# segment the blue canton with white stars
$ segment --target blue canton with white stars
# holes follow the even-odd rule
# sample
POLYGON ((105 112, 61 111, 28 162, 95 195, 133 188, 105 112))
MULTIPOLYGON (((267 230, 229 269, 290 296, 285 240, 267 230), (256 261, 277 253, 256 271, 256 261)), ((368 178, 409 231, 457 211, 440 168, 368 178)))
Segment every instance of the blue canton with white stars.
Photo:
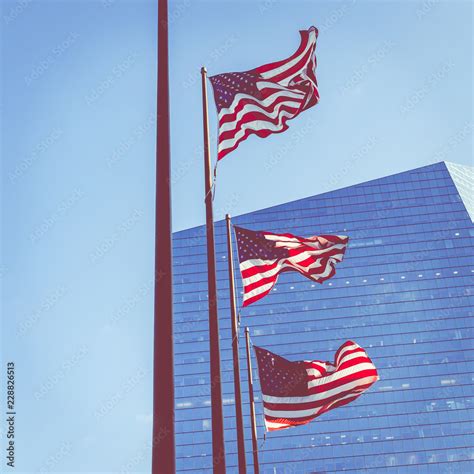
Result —
POLYGON ((264 233, 259 231, 252 231, 235 226, 234 225, 236 236, 239 256, 239 260, 241 263, 250 259, 255 259, 270 260, 287 258, 289 256, 288 249, 276 246, 275 242, 265 238, 264 233))
POLYGON ((228 108, 232 103, 236 94, 241 93, 247 94, 252 96, 259 100, 263 99, 261 92, 257 89, 257 83, 260 77, 256 74, 251 72, 237 72, 233 73, 226 73, 210 77, 210 80, 213 87, 216 105, 219 113, 222 108, 228 108))
POLYGON ((304 362, 300 361, 292 362, 265 349, 260 347, 254 346, 257 358, 260 384, 263 394, 271 396, 283 397, 298 396, 304 396, 308 394, 308 376, 304 362))

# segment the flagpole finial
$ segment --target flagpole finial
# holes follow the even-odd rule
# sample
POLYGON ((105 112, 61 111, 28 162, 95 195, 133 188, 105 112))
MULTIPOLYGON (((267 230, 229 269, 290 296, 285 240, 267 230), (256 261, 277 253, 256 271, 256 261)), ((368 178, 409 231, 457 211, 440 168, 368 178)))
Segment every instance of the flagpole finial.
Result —
POLYGON ((225 215, 227 221, 230 221, 231 217, 230 214, 227 213, 226 216, 225 215))
POLYGON ((201 69, 201 74, 207 74, 207 68, 204 66, 202 66, 201 69))
POLYGON ((249 327, 246 326, 245 329, 245 333, 249 333, 249 327))

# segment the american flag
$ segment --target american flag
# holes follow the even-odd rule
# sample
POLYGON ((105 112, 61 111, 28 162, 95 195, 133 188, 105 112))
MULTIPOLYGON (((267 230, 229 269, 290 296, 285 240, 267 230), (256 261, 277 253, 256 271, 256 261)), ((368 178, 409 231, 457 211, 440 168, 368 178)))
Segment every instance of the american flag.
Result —
POLYGON ((280 133, 288 128, 286 122, 317 103, 319 99, 315 70, 316 66, 315 50, 318 31, 314 26, 301 32, 301 43, 296 52, 287 59, 261 66, 249 71, 226 73, 210 77, 214 92, 214 96, 218 113, 219 134, 218 141, 218 160, 237 148, 240 142, 253 133, 262 138, 274 133, 280 133))
POLYGON ((347 404, 357 398, 379 379, 377 370, 363 348, 352 341, 347 341, 336 352, 334 364, 317 360, 292 362, 265 349, 254 346, 257 358, 260 383, 263 397, 265 423, 267 431, 275 431, 309 423, 313 419, 330 410, 347 404))
POLYGON ((237 242, 240 266, 244 289, 243 306, 247 306, 262 298, 270 292, 275 284, 280 273, 287 271, 296 271, 316 282, 321 283, 335 275, 335 264, 342 261, 349 238, 345 236, 328 235, 314 236, 306 238, 293 235, 288 233, 282 234, 276 234, 264 231, 254 231, 234 226, 237 242))

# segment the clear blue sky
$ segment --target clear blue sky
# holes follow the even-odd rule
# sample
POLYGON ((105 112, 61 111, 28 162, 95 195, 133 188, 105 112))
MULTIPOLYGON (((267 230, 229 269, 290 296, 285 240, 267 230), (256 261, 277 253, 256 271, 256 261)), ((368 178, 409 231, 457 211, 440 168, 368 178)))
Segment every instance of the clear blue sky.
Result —
MULTIPOLYGON (((138 455, 135 470, 148 470, 151 402, 152 298, 149 285, 153 270, 156 43, 156 7, 153 2, 111 0, 50 2, 5 0, 1 3, 2 43, 2 275, 3 291, 2 358, 17 363, 17 472, 36 471, 42 467, 55 471, 119 471, 126 461, 138 455)), ((472 3, 468 1, 329 2, 325 1, 213 1, 179 0, 170 3, 171 106, 174 228, 178 230, 204 223, 200 78, 199 67, 206 64, 210 74, 247 69, 290 55, 298 45, 298 30, 314 24, 321 29, 317 49, 321 103, 290 123, 289 131, 263 140, 252 136, 219 164, 215 216, 218 220, 227 212, 235 215, 443 160, 472 164, 472 3)), ((214 109, 211 103, 212 130, 216 130, 214 109)))

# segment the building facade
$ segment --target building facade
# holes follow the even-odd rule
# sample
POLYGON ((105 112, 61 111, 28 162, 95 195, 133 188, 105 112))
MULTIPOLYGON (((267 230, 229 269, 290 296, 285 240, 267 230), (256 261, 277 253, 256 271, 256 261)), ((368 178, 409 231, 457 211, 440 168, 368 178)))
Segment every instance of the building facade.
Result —
MULTIPOLYGON (((234 223, 250 229, 294 233, 298 235, 330 234, 349 235, 350 241, 344 261, 338 264, 335 277, 320 286, 294 272, 283 274, 271 294, 242 311, 240 338, 241 369, 245 367, 245 343, 242 326, 249 325, 253 343, 292 360, 310 359, 333 360, 336 349, 349 338, 365 348, 379 370, 380 380, 355 402, 327 413, 305 426, 267 434, 265 443, 261 396, 256 366, 253 358, 261 472, 266 474, 293 473, 474 473, 473 404, 472 365, 474 361, 473 329, 473 194, 474 174, 472 168, 442 162, 428 166, 243 215, 234 219, 234 223)), ((199 227, 174 234, 175 364, 177 471, 185 473, 212 472, 212 442, 209 371, 208 315, 205 228, 199 227)), ((229 306, 225 226, 223 221, 216 223, 216 249, 227 473, 238 472, 229 306)), ((241 372, 248 470, 253 473, 246 371, 241 372)), ((241 281, 238 273, 236 279, 238 296, 241 302, 241 281)))

